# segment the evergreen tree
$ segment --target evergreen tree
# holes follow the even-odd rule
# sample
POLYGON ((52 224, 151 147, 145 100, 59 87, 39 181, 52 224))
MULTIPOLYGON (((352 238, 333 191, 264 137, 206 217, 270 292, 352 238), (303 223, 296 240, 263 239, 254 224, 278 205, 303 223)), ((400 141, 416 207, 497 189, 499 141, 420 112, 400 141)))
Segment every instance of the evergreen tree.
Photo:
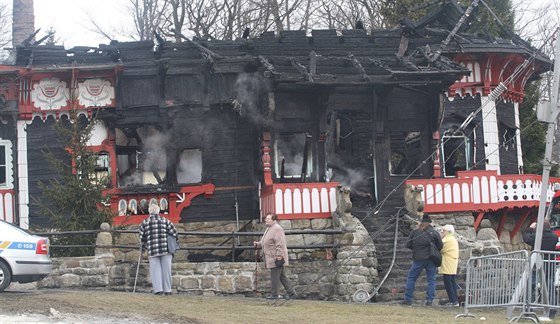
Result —
POLYGON ((542 124, 537 121, 535 108, 539 99, 539 90, 540 86, 539 82, 534 82, 529 84, 525 88, 525 95, 524 102, 520 105, 519 112, 521 132, 521 137, 522 151, 524 163, 524 173, 529 174, 542 174, 542 161, 545 151, 545 140, 547 128, 546 125, 542 124))
MULTIPOLYGON (((61 141, 66 146, 67 158, 62 160, 50 151, 45 151, 45 156, 55 175, 48 183, 38 183, 43 191, 43 198, 39 203, 42 210, 49 219, 54 230, 61 231, 71 231, 98 230, 102 222, 111 222, 112 212, 102 204, 110 198, 103 195, 103 190, 107 188, 108 177, 97 177, 95 171, 98 156, 88 151, 87 144, 91 136, 95 121, 93 117, 89 122, 83 118, 78 118, 76 111, 71 111, 69 119, 59 121, 54 127, 61 141)), ((68 256, 92 255, 94 251, 93 246, 96 239, 96 234, 56 237, 52 239, 52 245, 91 245, 91 248, 86 248, 53 250, 53 255, 68 256)))
MULTIPOLYGON (((511 0, 485 0, 485 2, 492 11, 491 13, 486 6, 480 2, 472 14, 474 18, 467 32, 476 33, 486 33, 496 36, 507 36, 499 25, 493 14, 495 14, 505 27, 512 31, 514 26, 514 13, 511 0)), ((413 21, 422 17, 441 4, 446 0, 426 0, 422 1, 414 0, 383 0, 380 5, 380 11, 387 26, 392 27, 397 26, 401 18, 405 17, 413 21)), ((457 2, 466 9, 472 2, 472 0, 458 0, 457 2)))
MULTIPOLYGON (((473 13, 474 17, 470 26, 469 27, 468 32, 475 33, 481 33, 508 38, 509 38, 508 32, 504 32, 504 29, 500 27, 500 22, 507 30, 512 31, 514 30, 514 19, 515 17, 511 0, 487 0, 483 1, 490 7, 490 11, 481 1, 473 13), (494 15, 498 18, 497 20, 494 15)), ((460 3, 466 8, 473 1, 461 0, 460 3)))

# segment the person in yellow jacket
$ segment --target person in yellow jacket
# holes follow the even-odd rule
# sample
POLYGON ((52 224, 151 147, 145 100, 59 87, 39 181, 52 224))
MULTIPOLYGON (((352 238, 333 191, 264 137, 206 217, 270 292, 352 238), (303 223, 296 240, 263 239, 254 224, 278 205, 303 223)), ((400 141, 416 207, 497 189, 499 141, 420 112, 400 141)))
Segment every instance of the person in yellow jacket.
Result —
POLYGON ((442 257, 442 264, 439 269, 439 274, 443 275, 444 284, 449 300, 448 306, 460 306, 457 295, 457 285, 455 280, 458 268, 459 254, 459 248, 457 239, 455 237, 455 231, 453 225, 446 225, 441 228, 441 234, 443 243, 443 247, 441 251, 442 257))

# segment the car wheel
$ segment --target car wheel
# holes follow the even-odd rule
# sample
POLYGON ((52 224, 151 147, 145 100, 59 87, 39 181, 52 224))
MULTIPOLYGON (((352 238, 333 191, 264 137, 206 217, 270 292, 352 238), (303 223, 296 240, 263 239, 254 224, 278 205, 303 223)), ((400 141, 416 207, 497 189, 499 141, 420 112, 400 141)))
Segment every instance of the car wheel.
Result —
POLYGON ((4 262, 0 261, 0 292, 3 291, 10 285, 12 276, 11 272, 9 268, 4 262))

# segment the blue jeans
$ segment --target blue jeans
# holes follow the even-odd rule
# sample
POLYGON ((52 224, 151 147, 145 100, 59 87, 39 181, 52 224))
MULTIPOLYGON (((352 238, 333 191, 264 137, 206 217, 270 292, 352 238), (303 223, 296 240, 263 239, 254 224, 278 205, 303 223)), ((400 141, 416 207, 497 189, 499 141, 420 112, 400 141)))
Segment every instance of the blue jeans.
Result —
POLYGON ((457 285, 455 281, 455 279, 456 275, 448 274, 444 274, 443 276, 444 286, 446 290, 448 296, 449 302, 453 303, 454 304, 458 303, 457 292, 457 285))
POLYGON ((412 301, 416 281, 423 269, 426 269, 427 281, 426 302, 431 302, 435 299, 436 279, 436 271, 437 267, 435 265, 431 260, 427 259, 428 260, 421 260, 413 261, 411 268, 409 270, 405 290, 405 301, 412 301))

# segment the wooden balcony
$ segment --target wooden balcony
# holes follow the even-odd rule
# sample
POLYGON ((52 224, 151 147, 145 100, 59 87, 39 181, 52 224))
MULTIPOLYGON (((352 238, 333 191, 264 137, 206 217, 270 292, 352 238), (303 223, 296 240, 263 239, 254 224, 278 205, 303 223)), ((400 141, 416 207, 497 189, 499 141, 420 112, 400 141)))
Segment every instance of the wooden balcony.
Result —
POLYGON ((329 182, 327 183, 274 183, 261 189, 261 220, 268 213, 276 213, 280 219, 299 219, 328 218, 336 208, 336 187, 340 184, 337 182, 329 182))
MULTIPOLYGON (((494 211, 506 208, 534 207, 539 205, 542 181, 541 176, 524 174, 498 175, 496 171, 459 171, 457 177, 453 178, 419 179, 407 180, 406 183, 415 186, 423 186, 422 197, 424 201, 424 211, 428 213, 459 212, 465 211, 482 212, 494 211)), ((550 178, 547 193, 547 201, 550 201, 554 193, 553 187, 554 183, 560 183, 560 178, 550 178)))

